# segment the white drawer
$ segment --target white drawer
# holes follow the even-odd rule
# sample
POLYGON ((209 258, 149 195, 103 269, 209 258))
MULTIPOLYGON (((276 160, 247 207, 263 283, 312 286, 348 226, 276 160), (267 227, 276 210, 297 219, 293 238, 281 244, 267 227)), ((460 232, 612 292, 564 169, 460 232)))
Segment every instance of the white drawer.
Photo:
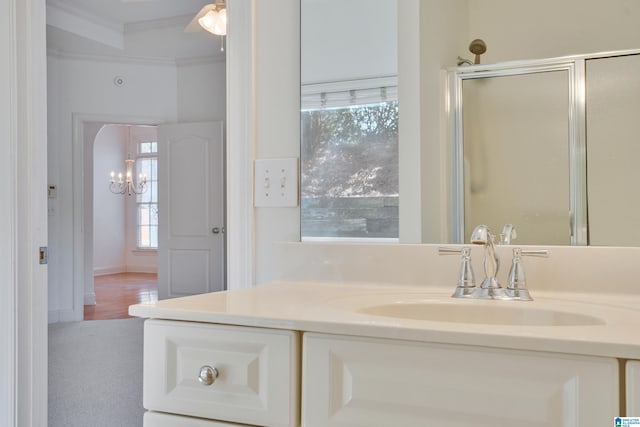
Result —
POLYGON ((299 376, 300 342, 298 332, 218 325, 201 323, 155 320, 147 320, 145 324, 144 341, 144 386, 143 401, 145 408, 150 410, 254 425, 286 427, 299 425, 299 376), (218 370, 218 375, 212 385, 202 385, 198 379, 202 366, 209 366, 218 370))
POLYGON ((401 426, 525 426, 599 427, 609 425, 619 411, 618 390, 619 367, 616 359, 482 348, 478 347, 414 343, 403 341, 334 336, 319 334, 304 334, 302 424, 306 427, 357 426, 378 427, 401 426))
POLYGON ((207 420, 197 418, 153 412, 146 412, 144 416, 144 422, 143 427, 252 427, 247 425, 207 420))

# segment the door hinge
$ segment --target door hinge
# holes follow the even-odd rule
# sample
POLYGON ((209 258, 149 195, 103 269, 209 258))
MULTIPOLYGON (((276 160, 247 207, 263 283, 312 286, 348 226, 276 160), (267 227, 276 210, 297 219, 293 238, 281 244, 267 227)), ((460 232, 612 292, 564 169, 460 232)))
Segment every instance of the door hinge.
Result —
POLYGON ((39 250, 39 263, 42 264, 48 264, 48 247, 40 247, 39 250))

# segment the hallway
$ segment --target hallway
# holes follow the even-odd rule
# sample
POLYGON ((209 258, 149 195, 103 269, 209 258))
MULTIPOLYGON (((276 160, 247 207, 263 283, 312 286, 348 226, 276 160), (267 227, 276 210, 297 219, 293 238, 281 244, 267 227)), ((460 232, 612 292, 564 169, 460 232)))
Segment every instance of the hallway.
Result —
POLYGON ((93 279, 97 305, 84 305, 84 320, 97 320, 120 319, 131 318, 128 314, 128 309, 129 305, 145 302, 152 302, 157 301, 157 274, 151 273, 120 273, 116 274, 97 276, 93 279))

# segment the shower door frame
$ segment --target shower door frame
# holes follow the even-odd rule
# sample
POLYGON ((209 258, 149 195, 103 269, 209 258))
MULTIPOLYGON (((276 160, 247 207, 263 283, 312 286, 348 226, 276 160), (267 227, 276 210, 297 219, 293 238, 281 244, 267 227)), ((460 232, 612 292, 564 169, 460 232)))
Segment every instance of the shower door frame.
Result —
POLYGON ((451 216, 449 235, 449 242, 464 244, 465 231, 464 226, 464 148, 462 91, 464 81, 471 79, 526 75, 556 71, 567 72, 568 82, 567 92, 569 109, 568 120, 569 176, 569 221, 571 245, 584 246, 588 244, 586 139, 586 61, 592 59, 640 54, 640 49, 630 50, 612 51, 544 59, 514 61, 491 64, 481 64, 447 69, 447 101, 449 105, 448 113, 451 168, 451 173, 449 178, 450 194, 449 209, 451 216))

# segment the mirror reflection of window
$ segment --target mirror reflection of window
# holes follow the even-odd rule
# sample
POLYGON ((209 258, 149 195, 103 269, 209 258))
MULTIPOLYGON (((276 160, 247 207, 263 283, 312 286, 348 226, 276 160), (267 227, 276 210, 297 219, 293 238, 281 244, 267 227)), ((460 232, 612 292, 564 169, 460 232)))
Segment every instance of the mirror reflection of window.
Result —
POLYGON ((333 240, 398 241, 398 113, 397 90, 397 0, 301 0, 301 195, 301 240, 333 240))
MULTIPOLYGON (((398 106, 395 79, 385 79, 392 85, 359 89, 313 93, 313 87, 303 87, 301 121, 302 135, 301 158, 301 234, 304 241, 315 238, 372 239, 398 239, 398 106)), ((358 82, 360 87, 373 82, 358 82)), ((352 86, 357 82, 344 83, 352 86)))

